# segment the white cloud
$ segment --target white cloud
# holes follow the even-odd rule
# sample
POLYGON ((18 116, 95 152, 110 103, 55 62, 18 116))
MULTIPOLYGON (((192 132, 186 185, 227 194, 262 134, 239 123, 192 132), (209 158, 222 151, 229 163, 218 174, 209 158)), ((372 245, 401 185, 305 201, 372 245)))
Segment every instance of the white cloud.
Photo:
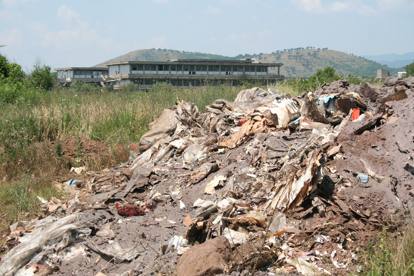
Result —
POLYGON ((377 0, 377 8, 381 10, 387 10, 394 9, 400 7, 407 7, 411 8, 414 7, 414 0, 377 0))
POLYGON ((404 7, 413 6, 414 0, 376 0, 368 4, 369 1, 359 0, 292 0, 295 5, 306 12, 317 13, 342 12, 354 12, 362 14, 374 14, 374 13, 390 11, 392 9, 404 7))
POLYGON ((169 0, 152 0, 154 3, 159 4, 165 4, 169 3, 169 0))
POLYGON ((18 45, 22 42, 22 35, 20 31, 18 29, 14 28, 15 29, 11 29, 4 32, 0 32, 0 45, 5 45, 9 46, 14 47, 18 45))
POLYGON ((27 4, 37 1, 35 0, 0 0, 0 4, 2 4, 7 7, 18 6, 18 5, 27 4))
POLYGON ((295 4, 302 9, 309 12, 320 11, 322 10, 322 5, 321 0, 294 0, 295 4))
POLYGON ((205 11, 207 15, 213 16, 217 16, 222 14, 223 12, 223 10, 216 6, 209 5, 209 7, 208 5, 205 11))
POLYGON ((78 24, 82 22, 80 15, 75 11, 69 7, 65 5, 63 5, 58 8, 57 15, 60 19, 64 19, 63 20, 68 22, 69 23, 74 23, 78 24))
MULTIPOLYGON (((80 58, 87 56, 89 60, 96 59, 100 59, 115 49, 119 49, 121 47, 107 36, 101 33, 101 30, 96 28, 83 18, 77 11, 70 7, 62 4, 57 10, 56 15, 59 20, 57 26, 59 26, 58 30, 51 29, 46 25, 38 25, 33 28, 33 33, 38 34, 41 48, 49 50, 50 56, 55 55, 62 55, 70 53, 76 54, 79 58, 76 60, 71 61, 76 64, 79 63, 84 64, 85 60, 81 61, 80 58)), ((59 60, 65 60, 60 58, 59 58, 59 60)))

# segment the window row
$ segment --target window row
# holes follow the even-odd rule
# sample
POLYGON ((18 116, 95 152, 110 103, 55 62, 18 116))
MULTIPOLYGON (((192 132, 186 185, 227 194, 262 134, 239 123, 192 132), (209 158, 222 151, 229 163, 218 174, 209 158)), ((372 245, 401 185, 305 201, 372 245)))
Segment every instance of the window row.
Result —
POLYGON ((132 71, 189 71, 194 72, 192 71, 217 72, 267 72, 267 66, 237 66, 221 65, 223 66, 217 65, 159 65, 144 65, 140 64, 138 65, 132 65, 131 67, 132 71))

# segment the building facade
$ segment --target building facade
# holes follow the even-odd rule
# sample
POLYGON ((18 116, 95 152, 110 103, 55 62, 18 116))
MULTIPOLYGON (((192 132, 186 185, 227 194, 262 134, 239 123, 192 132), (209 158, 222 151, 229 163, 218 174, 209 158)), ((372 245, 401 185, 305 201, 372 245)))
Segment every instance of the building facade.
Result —
POLYGON ((56 69, 57 73, 57 78, 60 84, 69 84, 75 81, 90 83, 94 83, 99 84, 105 80, 108 75, 108 68, 104 67, 69 67, 67 68, 62 68, 56 69))
POLYGON ((376 79, 383 80, 390 76, 390 75, 389 71, 386 70, 382 68, 377 70, 376 79))
POLYGON ((130 84, 134 84, 144 88, 149 87, 158 82, 165 82, 175 86, 191 86, 214 85, 226 84, 229 85, 238 85, 247 81, 262 84, 270 84, 284 79, 280 72, 281 63, 260 63, 249 60, 177 60, 173 61, 158 62, 138 61, 108 64, 109 74, 109 80, 115 83, 115 86, 122 86, 130 84))

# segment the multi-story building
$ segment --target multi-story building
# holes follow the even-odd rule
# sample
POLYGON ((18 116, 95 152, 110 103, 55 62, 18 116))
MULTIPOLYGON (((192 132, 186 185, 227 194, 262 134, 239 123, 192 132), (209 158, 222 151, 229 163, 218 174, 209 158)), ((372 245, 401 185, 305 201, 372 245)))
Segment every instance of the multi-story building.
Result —
POLYGON ((75 81, 100 84, 105 79, 108 74, 108 68, 104 67, 69 67, 67 68, 62 68, 56 69, 57 73, 57 78, 60 84, 69 84, 75 81))
POLYGON ((108 64, 109 80, 115 83, 115 86, 122 86, 130 84, 135 84, 143 88, 148 87, 158 82, 166 82, 176 86, 191 86, 214 85, 224 84, 231 85, 237 85, 247 81, 267 85, 284 79, 280 72, 281 63, 262 63, 249 60, 193 60, 187 59, 181 60, 159 62, 151 61, 134 61, 108 64))
POLYGON ((390 75, 389 71, 386 70, 382 68, 377 70, 376 79, 383 80, 390 76, 390 75))

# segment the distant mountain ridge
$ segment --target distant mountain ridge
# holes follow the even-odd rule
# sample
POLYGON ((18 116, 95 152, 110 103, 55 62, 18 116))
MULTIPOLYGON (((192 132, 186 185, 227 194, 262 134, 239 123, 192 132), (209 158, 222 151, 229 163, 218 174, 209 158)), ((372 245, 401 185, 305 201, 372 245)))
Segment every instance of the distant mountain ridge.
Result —
POLYGON ((124 55, 120 56, 99 64, 99 67, 113 63, 131 61, 165 61, 177 59, 220 59, 224 60, 252 58, 262 62, 281 62, 284 64, 281 69, 281 73, 288 77, 307 77, 313 74, 319 69, 329 66, 333 67, 340 73, 346 75, 354 75, 370 77, 374 77, 378 68, 390 69, 388 67, 369 59, 346 53, 325 48, 320 48, 309 47, 303 48, 289 49, 267 53, 239 55, 234 57, 225 56, 221 55, 204 53, 180 51, 167 49, 147 49, 132 51, 124 55))
POLYGON ((382 64, 384 64, 392 68, 402 68, 411 63, 414 62, 414 52, 408 52, 410 53, 398 54, 392 54, 374 55, 366 56, 366 58, 373 60, 382 64))

